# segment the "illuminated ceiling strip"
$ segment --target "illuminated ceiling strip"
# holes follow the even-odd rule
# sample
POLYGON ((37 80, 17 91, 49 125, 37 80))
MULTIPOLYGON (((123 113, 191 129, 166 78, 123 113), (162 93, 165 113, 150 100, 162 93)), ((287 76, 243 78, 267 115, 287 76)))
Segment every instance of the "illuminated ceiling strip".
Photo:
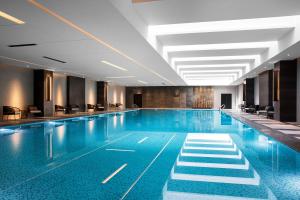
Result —
POLYGON ((233 72, 242 73, 242 70, 234 69, 230 69, 226 70, 193 70, 195 71, 186 70, 182 71, 182 73, 187 74, 202 73, 210 72, 215 73, 215 72, 220 73, 233 72))
POLYGON ((122 79, 131 78, 135 78, 135 76, 119 76, 117 77, 104 77, 107 79, 122 79))
POLYGON ((106 47, 110 49, 116 53, 127 59, 141 67, 146 70, 154 74, 164 80, 174 85, 174 83, 166 78, 140 62, 129 56, 123 52, 112 46, 108 43, 102 40, 91 33, 78 26, 74 23, 60 15, 49 9, 43 5, 37 2, 35 1, 37 0, 28 0, 28 2, 48 14, 56 18, 62 22, 80 32, 86 36, 97 42, 106 47))
POLYGON ((205 85, 209 86, 216 85, 228 85, 233 81, 231 80, 220 80, 216 81, 202 80, 196 80, 194 81, 187 81, 185 82, 189 85, 205 85))
POLYGON ((232 77, 233 79, 237 79, 238 75, 236 73, 226 74, 217 74, 213 73, 215 74, 206 74, 190 75, 185 75, 182 77, 186 80, 193 78, 200 78, 205 77, 203 78, 208 77, 209 77, 213 79, 216 77, 232 77))
POLYGON ((116 65, 104 60, 100 61, 105 64, 120 70, 124 71, 128 71, 128 70, 124 68, 117 65, 116 65))
POLYGON ((2 11, 0 11, 0 17, 4 18, 14 23, 21 25, 21 24, 25 24, 25 22, 10 15, 2 11))
POLYGON ((178 65, 177 68, 177 73, 181 73, 183 71, 187 69, 199 69, 203 68, 207 69, 212 68, 212 69, 217 68, 228 68, 228 69, 237 67, 240 68, 244 68, 247 73, 250 69, 250 64, 248 63, 241 63, 239 64, 222 64, 206 65, 178 65))
POLYGON ((212 82, 217 76, 218 80, 220 78, 229 78, 234 80, 237 79, 237 75, 233 74, 229 74, 225 75, 221 75, 215 76, 211 75, 203 76, 190 76, 184 77, 184 80, 196 80, 208 78, 212 79, 212 82))
POLYGON ((205 80, 211 79, 213 81, 217 80, 215 79, 218 78, 216 79, 222 78, 227 79, 236 80, 238 76, 235 74, 227 74, 225 75, 221 75, 215 76, 211 75, 203 76, 187 76, 183 77, 185 81, 186 80, 192 80, 207 79, 205 80))
POLYGON ((175 57, 171 59, 171 64, 175 70, 176 64, 175 66, 176 62, 193 61, 215 61, 240 60, 254 60, 258 62, 260 62, 260 55, 239 55, 235 56, 217 56, 199 57, 175 57))
POLYGON ((221 72, 215 72, 205 71, 207 72, 203 72, 189 73, 184 73, 180 75, 184 77, 191 76, 195 76, 202 75, 211 74, 215 75, 219 74, 223 75, 222 74, 226 75, 229 74, 234 74, 238 77, 241 77, 242 73, 241 73, 237 71, 221 72))
POLYGON ((137 81, 143 84, 149 84, 147 82, 140 80, 137 81))
POLYGON ((179 69, 194 68, 215 68, 213 67, 219 68, 236 67, 249 68, 250 66, 250 64, 248 63, 239 63, 237 64, 215 64, 209 65, 211 64, 207 65, 177 65, 178 70, 179 69))
POLYGON ((300 17, 297 15, 293 16, 276 17, 266 18, 245 19, 237 20, 218 21, 208 22, 186 23, 177 24, 155 25, 148 26, 148 30, 149 34, 154 35, 164 35, 179 34, 198 33, 219 32, 234 31, 257 30, 273 29, 288 28, 292 28, 296 27, 297 22, 300 17))
POLYGON ((185 61, 208 61, 213 60, 211 61, 220 60, 251 60, 260 59, 260 55, 240 55, 236 56, 217 56, 199 57, 176 57, 172 58, 172 62, 185 61))
POLYGON ((221 78, 225 78, 223 79, 228 78, 235 78, 233 77, 237 75, 231 74, 221 75, 217 75, 215 76, 211 74, 209 74, 205 76, 190 76, 185 78, 185 80, 198 79, 208 79, 215 80, 212 78, 217 77, 219 78, 217 79, 221 78))
POLYGON ((202 81, 214 83, 227 82, 225 83, 229 82, 233 82, 234 80, 234 78, 232 77, 226 77, 228 78, 222 77, 224 78, 218 78, 218 80, 215 80, 215 81, 211 79, 210 80, 208 79, 203 79, 205 78, 199 79, 201 78, 195 79, 190 79, 184 80, 188 83, 191 82, 202 81))
POLYGON ((229 43, 215 44, 211 44, 191 45, 187 45, 169 46, 165 46, 163 47, 163 51, 169 52, 188 51, 207 50, 219 50, 238 49, 242 49, 269 48, 278 44, 278 41, 268 41, 266 42, 255 42, 235 43, 229 43))
POLYGON ((236 78, 241 77, 236 73, 231 73, 223 74, 225 73, 220 74, 212 73, 209 73, 205 74, 193 74, 183 75, 182 77, 185 79, 193 78, 198 77, 209 77, 213 79, 215 78, 213 77, 233 77, 234 79, 238 79, 236 78))

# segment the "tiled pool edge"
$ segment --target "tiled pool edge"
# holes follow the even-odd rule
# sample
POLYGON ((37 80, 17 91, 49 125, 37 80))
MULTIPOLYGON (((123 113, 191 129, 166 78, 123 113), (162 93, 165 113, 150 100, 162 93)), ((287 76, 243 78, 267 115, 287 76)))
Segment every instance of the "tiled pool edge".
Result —
POLYGON ((32 124, 36 124, 53 121, 67 120, 76 118, 85 117, 91 117, 101 115, 116 113, 133 111, 140 110, 138 109, 125 109, 127 110, 122 110, 116 111, 118 110, 111 111, 107 111, 96 113, 91 113, 89 114, 85 113, 74 116, 61 116, 45 118, 46 119, 37 118, 36 120, 32 121, 17 121, 14 123, 1 125, 0 123, 0 128, 5 128, 22 126, 32 124))
POLYGON ((244 117, 236 114, 229 111, 221 111, 223 112, 228 115, 229 115, 235 119, 252 127, 253 128, 257 129, 257 130, 266 135, 271 137, 287 146, 292 149, 300 153, 300 141, 296 141, 295 138, 268 127, 261 124, 259 124, 244 117))

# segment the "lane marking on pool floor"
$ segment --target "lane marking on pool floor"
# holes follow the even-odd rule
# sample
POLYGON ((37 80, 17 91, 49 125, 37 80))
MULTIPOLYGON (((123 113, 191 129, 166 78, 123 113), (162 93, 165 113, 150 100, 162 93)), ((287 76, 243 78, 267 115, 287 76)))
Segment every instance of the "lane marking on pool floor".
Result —
POLYGON ((125 199, 126 197, 129 193, 134 187, 143 176, 153 164, 162 153, 175 137, 176 136, 174 133, 173 135, 163 147, 159 152, 149 164, 139 176, 133 183, 120 199, 121 200, 125 199))
POLYGON ((139 141, 138 140, 138 144, 140 144, 147 140, 149 137, 145 137, 139 141))
POLYGON ((121 171, 127 166, 127 163, 124 164, 115 171, 109 176, 101 182, 103 183, 101 184, 105 184, 116 175, 121 171))
POLYGON ((113 149, 109 148, 111 149, 104 149, 107 151, 112 151, 125 152, 135 152, 135 150, 127 149, 113 149))
POLYGON ((128 134, 123 136, 105 144, 97 148, 74 158, 60 164, 55 167, 54 167, 39 174, 14 185, 3 190, 1 191, 4 192, 8 190, 12 189, 18 186, 28 182, 37 178, 48 173, 57 169, 72 162, 77 160, 88 155, 97 151, 109 145, 119 141, 120 140, 124 138, 133 134, 134 133, 130 133, 128 134))

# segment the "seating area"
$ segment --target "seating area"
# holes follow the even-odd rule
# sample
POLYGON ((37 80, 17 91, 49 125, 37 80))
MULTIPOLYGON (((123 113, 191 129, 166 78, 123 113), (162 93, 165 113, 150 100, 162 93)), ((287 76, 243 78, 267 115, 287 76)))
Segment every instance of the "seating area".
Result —
MULTIPOLYGON (((40 109, 36 106, 32 105, 28 105, 26 109, 22 110, 21 108, 10 106, 3 106, 3 110, 2 119, 3 121, 29 119, 36 119, 41 118, 41 119, 45 118, 41 109, 40 109)), ((64 117, 81 115, 88 114, 99 113, 106 111, 105 108, 102 104, 86 104, 86 108, 82 111, 79 105, 74 104, 69 106, 54 105, 54 113, 52 117, 58 116, 60 117, 64 116, 64 117)), ((122 105, 124 104, 118 103, 109 103, 109 105, 107 111, 112 111, 123 110, 122 105)))
POLYGON ((7 121, 9 118, 9 116, 13 116, 15 120, 17 115, 20 119, 21 117, 22 112, 20 108, 9 106, 3 106, 3 109, 2 120, 4 120, 6 116, 7 121))
POLYGON ((263 116, 267 118, 273 119, 274 117, 274 107, 272 106, 268 106, 254 105, 246 106, 242 104, 239 106, 241 111, 246 113, 259 115, 263 116))

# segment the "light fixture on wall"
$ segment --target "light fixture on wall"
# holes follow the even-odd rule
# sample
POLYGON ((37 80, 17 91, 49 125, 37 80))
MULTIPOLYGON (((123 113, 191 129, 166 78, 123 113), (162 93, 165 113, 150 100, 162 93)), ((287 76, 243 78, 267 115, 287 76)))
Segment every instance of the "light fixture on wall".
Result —
POLYGON ((128 70, 124 68, 109 62, 104 60, 100 61, 105 64, 120 70, 124 71, 128 71, 128 70))
POLYGON ((51 101, 52 99, 52 77, 49 75, 47 75, 46 80, 46 86, 45 84, 46 90, 46 101, 51 101))
POLYGON ((25 22, 19 19, 17 19, 17 18, 10 15, 2 11, 0 11, 0 17, 4 18, 14 23, 21 25, 21 24, 25 24, 25 22))

